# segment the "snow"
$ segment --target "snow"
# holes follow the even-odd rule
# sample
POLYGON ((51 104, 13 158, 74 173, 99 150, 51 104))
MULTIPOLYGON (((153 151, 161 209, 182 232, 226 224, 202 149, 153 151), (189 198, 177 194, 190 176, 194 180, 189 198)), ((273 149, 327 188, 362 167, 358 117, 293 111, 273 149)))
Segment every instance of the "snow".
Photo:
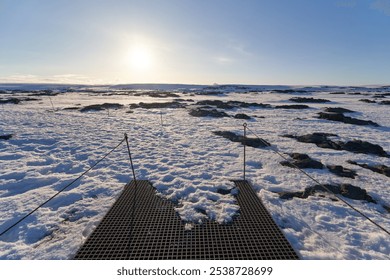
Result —
MULTIPOLYGON (((291 103, 290 98, 300 96, 329 99, 331 103, 320 104, 309 103, 310 109, 303 110, 242 108, 224 111, 231 115, 238 113, 262 117, 246 121, 251 130, 272 144, 272 148, 258 149, 247 147, 246 177, 250 180, 259 196, 298 254, 305 259, 390 259, 390 237, 344 204, 333 200, 329 194, 321 194, 304 199, 281 200, 275 192, 286 191, 299 191, 316 184, 297 170, 279 165, 281 159, 272 149, 285 153, 305 153, 325 164, 341 165, 359 172, 356 179, 338 177, 325 170, 306 169, 308 173, 323 184, 348 183, 364 189, 379 203, 375 204, 345 199, 385 228, 390 229, 389 212, 382 206, 390 206, 389 177, 345 162, 351 159, 360 163, 390 165, 390 158, 320 148, 313 144, 300 142, 280 136, 284 134, 301 135, 316 132, 336 133, 342 141, 358 139, 381 145, 385 151, 390 152, 390 119, 388 105, 360 103, 361 98, 372 98, 372 94, 389 92, 386 88, 364 87, 359 88, 264 86, 215 86, 215 91, 224 91, 222 95, 196 95, 195 92, 210 91, 214 88, 188 85, 147 85, 89 86, 73 85, 70 93, 65 85, 52 86, 42 85, 22 85, 23 92, 10 91, 0 94, 0 98, 30 96, 33 90, 49 88, 61 94, 50 96, 33 96, 41 100, 0 105, 0 134, 14 134, 10 140, 0 140, 0 231, 2 231, 56 193, 105 155, 123 139, 124 133, 128 133, 137 178, 150 180, 160 196, 172 200, 187 230, 191 230, 194 224, 210 219, 220 223, 230 222, 239 210, 235 197, 234 185, 230 179, 242 179, 243 146, 210 133, 217 130, 228 130, 239 134, 243 134, 243 120, 231 118, 199 118, 190 116, 187 109, 133 109, 134 113, 128 113, 128 104, 143 102, 170 102, 175 98, 155 98, 122 93, 127 91, 168 90, 180 95, 181 99, 206 100, 235 100, 249 102, 268 103, 274 106, 291 103), (356 111, 347 115, 376 122, 382 127, 359 126, 317 119, 316 114, 326 107, 342 107, 356 111), (77 110, 60 110, 69 107, 79 107, 106 102, 126 105, 123 109, 82 113, 77 110), (335 91, 360 92, 368 95, 328 94, 335 91), (300 89, 305 91, 291 93, 271 92, 275 90, 300 89), (232 190, 232 194, 220 194, 219 189, 232 190)), ((132 176, 126 146, 122 145, 104 161, 69 188, 0 238, 0 259, 70 259, 103 217, 132 176)), ((0 89, 16 90, 18 85, 2 85, 0 89)))

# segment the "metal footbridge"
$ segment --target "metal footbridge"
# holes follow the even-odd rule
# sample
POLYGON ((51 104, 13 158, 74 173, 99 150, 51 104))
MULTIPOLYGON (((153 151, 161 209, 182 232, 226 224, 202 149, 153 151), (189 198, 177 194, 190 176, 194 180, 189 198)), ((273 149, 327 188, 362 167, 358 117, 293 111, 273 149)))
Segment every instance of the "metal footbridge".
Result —
POLYGON ((298 256, 272 218, 250 185, 247 181, 233 181, 239 190, 237 200, 240 207, 240 213, 231 224, 220 224, 210 221, 195 226, 190 230, 186 230, 184 224, 174 210, 174 203, 156 196, 156 191, 147 180, 137 180, 137 185, 133 180, 126 185, 121 195, 100 223, 77 252, 73 259, 85 260, 89 259, 102 260, 158 260, 165 259, 238 260, 278 260, 298 259, 298 256))

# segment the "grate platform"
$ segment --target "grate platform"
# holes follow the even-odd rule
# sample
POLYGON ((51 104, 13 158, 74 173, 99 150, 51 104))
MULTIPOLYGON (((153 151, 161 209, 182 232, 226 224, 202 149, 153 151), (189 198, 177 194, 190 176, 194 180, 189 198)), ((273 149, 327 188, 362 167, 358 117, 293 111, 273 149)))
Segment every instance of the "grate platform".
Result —
POLYGON ((134 259, 138 260, 179 259, 221 259, 225 260, 240 259, 248 260, 257 259, 298 259, 297 255, 269 214, 252 188, 247 181, 234 181, 239 190, 237 199, 241 209, 240 214, 232 224, 222 225, 209 221, 201 225, 195 225, 192 230, 186 231, 182 222, 175 212, 173 203, 157 196, 155 190, 148 181, 137 180, 136 203, 134 217, 132 214, 135 190, 134 181, 126 185, 125 189, 121 195, 94 231, 75 255, 75 259, 100 259, 105 260, 134 259))

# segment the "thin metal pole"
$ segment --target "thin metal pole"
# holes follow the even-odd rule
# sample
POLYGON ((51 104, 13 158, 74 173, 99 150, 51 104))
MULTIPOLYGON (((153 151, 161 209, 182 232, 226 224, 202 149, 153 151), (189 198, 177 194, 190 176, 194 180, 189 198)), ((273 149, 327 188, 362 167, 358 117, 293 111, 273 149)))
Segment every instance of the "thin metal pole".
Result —
POLYGON ((54 105, 50 96, 48 96, 51 104, 52 106, 53 111, 55 111, 54 105))
POLYGON ((244 148, 244 152, 243 169, 243 179, 245 182, 246 178, 246 135, 247 123, 245 123, 243 124, 244 128, 244 135, 243 142, 244 148))
POLYGON ((126 132, 125 134, 124 134, 127 146, 129 157, 130 162, 133 176, 134 186, 134 191, 133 204, 131 216, 131 222, 129 246, 129 255, 130 255, 132 235, 133 235, 134 221, 135 213, 136 209, 137 191, 138 186, 137 185, 137 181, 136 179, 134 167, 131 154, 130 148, 128 140, 128 136, 126 132))
POLYGON ((133 178, 134 182, 135 180, 135 185, 137 185, 136 182, 136 178, 133 164, 130 148, 128 140, 128 136, 126 132, 125 134, 124 134, 127 146, 130 162, 133 176, 133 178))

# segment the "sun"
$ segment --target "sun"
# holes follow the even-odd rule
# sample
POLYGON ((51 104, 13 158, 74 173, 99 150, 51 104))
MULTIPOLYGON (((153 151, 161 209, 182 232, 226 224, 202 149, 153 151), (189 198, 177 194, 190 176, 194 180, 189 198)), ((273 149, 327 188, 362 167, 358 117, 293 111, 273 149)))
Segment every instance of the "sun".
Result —
POLYGON ((136 46, 131 48, 130 49, 128 53, 127 60, 127 61, 130 67, 134 70, 140 71, 144 71, 149 70, 152 66, 152 56, 150 51, 147 47, 143 46, 136 46))

